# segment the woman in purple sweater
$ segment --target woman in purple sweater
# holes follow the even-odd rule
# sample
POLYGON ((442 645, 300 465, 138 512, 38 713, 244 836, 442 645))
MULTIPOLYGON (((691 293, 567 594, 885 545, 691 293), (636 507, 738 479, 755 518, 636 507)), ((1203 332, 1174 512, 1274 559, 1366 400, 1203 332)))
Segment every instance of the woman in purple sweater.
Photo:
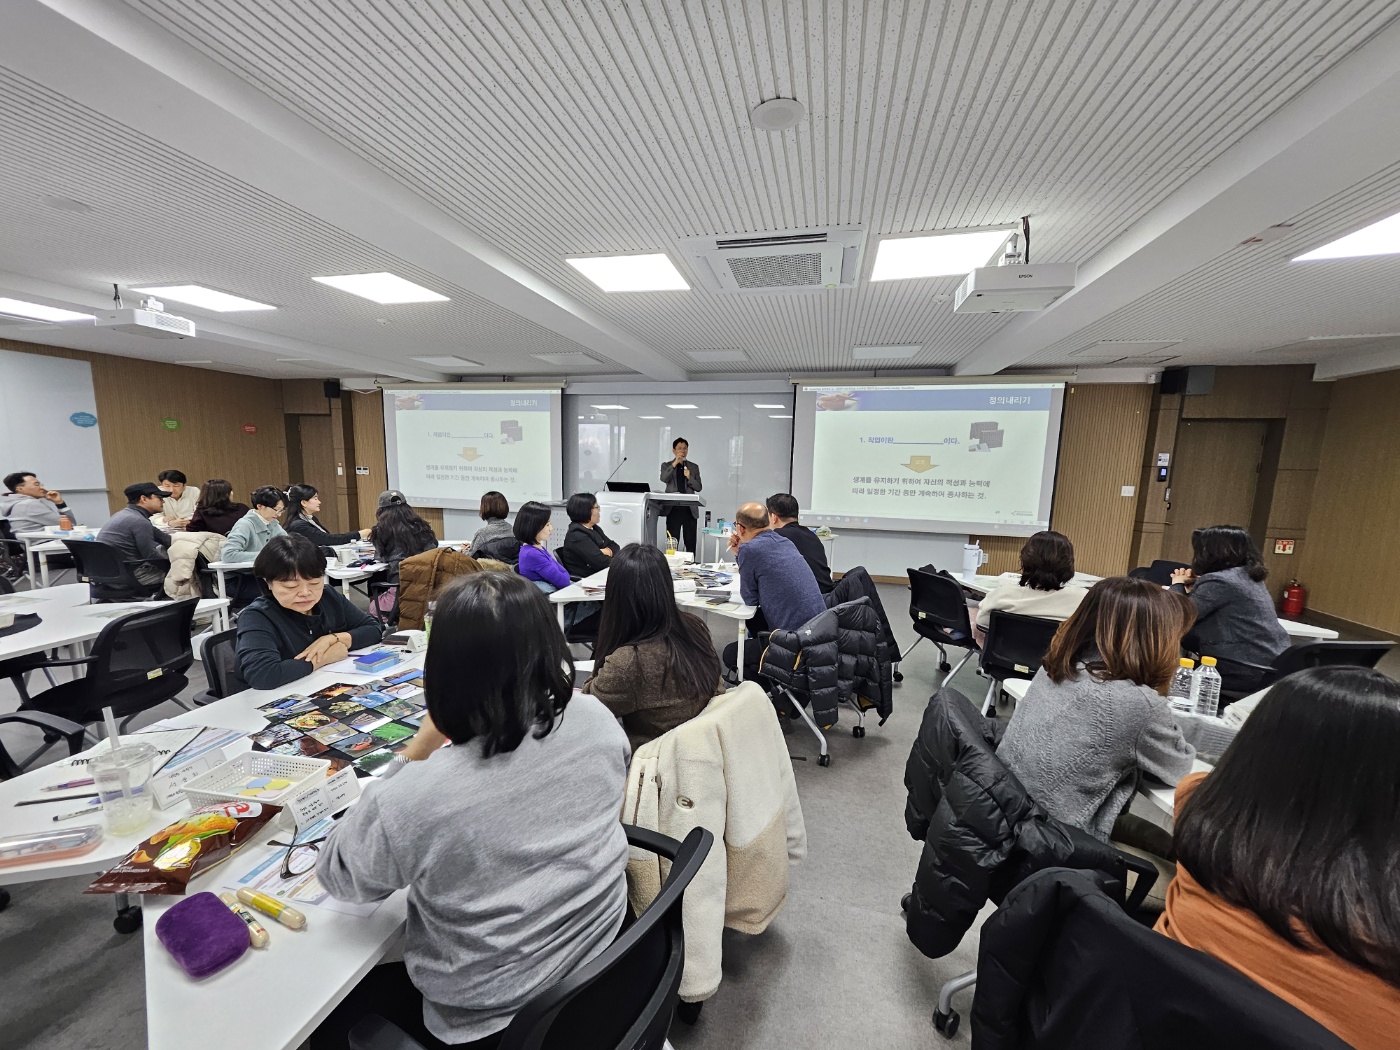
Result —
POLYGON ((546 544, 552 532, 551 511, 549 507, 536 501, 529 501, 517 510, 513 531, 514 535, 521 545, 517 572, 535 583, 543 589, 554 590, 569 586, 571 581, 567 571, 548 551, 546 544))

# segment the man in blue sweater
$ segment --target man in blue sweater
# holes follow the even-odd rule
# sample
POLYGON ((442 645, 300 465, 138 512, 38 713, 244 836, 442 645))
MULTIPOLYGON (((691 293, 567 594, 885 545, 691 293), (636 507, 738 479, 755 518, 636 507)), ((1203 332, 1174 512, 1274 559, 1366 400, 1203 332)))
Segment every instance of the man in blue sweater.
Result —
MULTIPOLYGON (((750 623, 751 631, 778 629, 794 630, 826 610, 826 605, 813 573, 795 545, 771 528, 767 509, 762 503, 750 502, 740 507, 735 516, 729 547, 736 557, 740 576, 741 597, 745 604, 760 608, 760 614, 750 623)), ((744 678, 756 678, 762 647, 746 644, 744 678)), ((726 647, 723 655, 726 666, 733 668, 737 660, 737 642, 726 647)))

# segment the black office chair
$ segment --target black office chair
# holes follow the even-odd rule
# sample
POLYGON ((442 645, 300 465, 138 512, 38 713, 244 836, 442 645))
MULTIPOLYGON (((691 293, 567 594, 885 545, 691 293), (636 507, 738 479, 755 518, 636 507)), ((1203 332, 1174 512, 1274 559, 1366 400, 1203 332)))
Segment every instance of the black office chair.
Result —
POLYGON ((1340 665, 1373 668, 1397 643, 1390 641, 1367 640, 1363 641, 1316 641, 1286 648, 1269 665, 1265 665, 1226 657, 1216 657, 1222 676, 1228 673, 1231 678, 1258 676, 1254 685, 1242 684, 1237 688, 1229 689, 1222 687, 1221 698, 1234 700, 1266 687, 1295 672, 1315 667, 1340 665))
POLYGON ((39 711, 21 710, 0 715, 0 725, 21 724, 33 726, 42 729, 46 743, 34 754, 20 762, 14 761, 0 739, 0 780, 7 780, 20 775, 37 756, 47 750, 51 743, 61 739, 67 742, 70 756, 77 754, 86 748, 84 726, 61 717, 39 711))
MULTIPOLYGON (((899 656, 900 661, 906 658, 921 641, 927 639, 935 644, 941 655, 939 669, 946 673, 944 681, 950 681, 979 647, 974 638, 966 597, 961 585, 945 573, 938 573, 931 564, 919 569, 907 568, 911 594, 909 612, 914 630, 920 637, 899 656), (948 661, 947 647, 963 648, 967 652, 954 668, 948 661)), ((902 680, 902 675, 896 671, 895 680, 902 680)))
POLYGON ((48 668, 66 666, 88 668, 84 677, 61 683, 34 696, 20 709, 42 711, 85 725, 102 720, 104 707, 111 707, 124 728, 135 715, 170 700, 176 700, 189 683, 184 673, 192 664, 191 624, 198 600, 158 603, 113 620, 103 627, 88 656, 75 659, 44 660, 41 665, 48 668))
POLYGON ((236 652, 237 628, 232 628, 207 636, 203 641, 200 654, 207 681, 207 689, 195 697, 193 702, 198 707, 246 689, 247 685, 238 672, 236 652))
POLYGON ((1129 1045, 1140 1050, 1175 1050, 1179 1048, 1268 1047, 1277 1050, 1344 1050, 1348 1045, 1309 1016, 1227 964, 1134 922, 1102 891, 1088 872, 1051 867, 1021 882, 981 927, 977 991, 971 1014, 972 1043, 980 1050, 1115 1050, 1129 1045))
POLYGON ((995 717, 997 698, 1004 680, 1010 678, 1034 678, 1060 625, 1059 621, 993 610, 989 618, 989 624, 982 648, 980 669, 990 680, 982 714, 995 717))
POLYGON ((161 590, 161 584, 143 584, 136 578, 133 568, 146 562, 126 560, 119 549, 112 545, 98 540, 88 541, 63 539, 63 543, 72 554, 80 581, 89 583, 92 602, 137 601, 148 599, 161 590))
MULTIPOLYGON (((517 1012, 503 1034, 498 1050, 660 1050, 664 1046, 678 1002, 678 991, 684 967, 683 896, 713 844, 713 834, 702 828, 693 829, 682 843, 648 830, 624 825, 629 844, 671 858, 670 872, 656 899, 601 955, 535 996, 517 1012)), ((348 1034, 350 1050, 422 1050, 421 1045, 381 1017, 367 1017, 348 1034)))
POLYGON ((25 543, 16 538, 8 521, 0 518, 0 579, 10 584, 29 577, 29 563, 25 543))
POLYGON ((1127 575, 1132 578, 1139 579, 1144 579, 1164 587, 1172 583, 1171 575, 1174 570, 1189 568, 1188 564, 1169 560, 1157 559, 1148 566, 1144 567, 1140 566, 1129 571, 1127 575))

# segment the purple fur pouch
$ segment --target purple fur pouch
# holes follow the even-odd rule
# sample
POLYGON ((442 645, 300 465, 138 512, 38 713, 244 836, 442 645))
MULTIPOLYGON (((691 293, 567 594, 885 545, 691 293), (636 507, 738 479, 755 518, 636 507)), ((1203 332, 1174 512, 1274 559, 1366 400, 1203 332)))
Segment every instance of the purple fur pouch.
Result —
POLYGON ((210 892, 201 892, 182 899, 163 913, 157 921, 155 929, 157 937, 185 972, 192 978, 201 979, 219 971, 237 960, 250 946, 249 927, 218 896, 210 892))

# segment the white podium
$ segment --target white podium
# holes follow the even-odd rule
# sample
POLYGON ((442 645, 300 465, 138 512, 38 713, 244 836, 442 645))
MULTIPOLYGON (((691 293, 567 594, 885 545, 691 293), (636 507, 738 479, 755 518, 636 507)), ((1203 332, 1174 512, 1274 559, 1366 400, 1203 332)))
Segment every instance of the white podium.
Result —
MULTIPOLYGON (((680 506, 698 508, 706 506, 706 501, 697 493, 645 493, 645 519, 643 523, 643 542, 659 546, 657 535, 659 524, 668 512, 680 506)), ((699 543, 698 531, 701 522, 697 522, 697 547, 699 543)))
POLYGON ((600 524, 604 533, 621 545, 632 542, 643 543, 647 499, 650 494, 645 492, 623 492, 603 491, 596 494, 600 515, 600 524))

